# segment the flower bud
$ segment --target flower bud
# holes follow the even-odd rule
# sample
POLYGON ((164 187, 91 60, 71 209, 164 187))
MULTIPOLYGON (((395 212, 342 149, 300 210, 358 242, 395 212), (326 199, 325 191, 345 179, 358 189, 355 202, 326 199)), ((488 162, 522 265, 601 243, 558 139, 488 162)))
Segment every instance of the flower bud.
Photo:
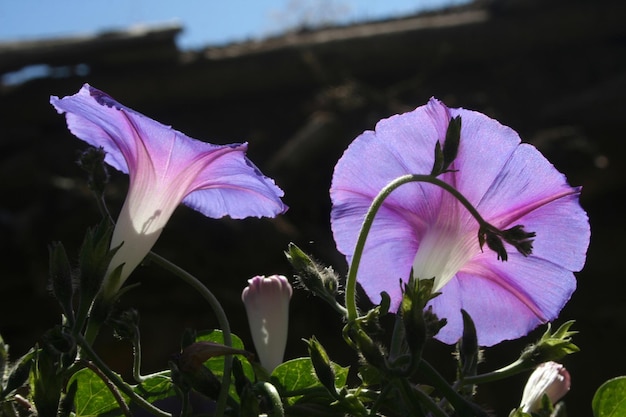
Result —
POLYGON ((290 243, 288 249, 285 253, 288 260, 296 271, 297 282, 320 298, 327 300, 334 300, 339 288, 339 280, 336 272, 330 267, 326 267, 317 262, 294 244, 290 243))
POLYGON ((520 360, 524 361, 532 367, 537 364, 550 361, 557 361, 570 354, 578 352, 579 348, 575 344, 571 342, 571 337, 578 332, 569 330, 575 321, 568 321, 560 326, 553 334, 549 323, 546 331, 537 343, 531 345, 524 350, 520 356, 520 360))
POLYGON ((88 186, 98 196, 102 196, 104 192, 105 188, 109 181, 109 175, 105 160, 106 153, 102 147, 89 147, 79 157, 78 162, 77 160, 78 165, 86 171, 88 175, 88 186))
POLYGON ((247 281, 249 285, 242 291, 242 299, 244 303, 253 340, 261 365, 270 372, 282 362, 287 339, 288 327, 288 315, 289 303, 292 293, 292 287, 283 275, 274 275, 269 277, 257 276, 247 281))
POLYGON ((311 339, 307 341, 309 354, 316 374, 319 380, 324 386, 333 396, 337 396, 337 391, 335 385, 335 373, 330 360, 324 348, 314 336, 311 339))
POLYGON ((569 391, 571 382, 569 372, 560 364, 552 361, 543 363, 536 368, 529 378, 524 389, 520 406, 523 412, 538 412, 542 407, 542 399, 545 394, 553 405, 564 396, 569 391))

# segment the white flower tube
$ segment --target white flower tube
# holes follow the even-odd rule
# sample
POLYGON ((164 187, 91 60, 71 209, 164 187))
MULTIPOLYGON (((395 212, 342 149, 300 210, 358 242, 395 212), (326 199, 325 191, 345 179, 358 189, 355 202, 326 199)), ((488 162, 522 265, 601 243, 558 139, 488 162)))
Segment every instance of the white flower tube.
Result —
POLYGON ((292 293, 292 288, 287 279, 281 275, 266 276, 257 276, 247 281, 249 285, 242 291, 242 299, 244 303, 253 340, 261 365, 270 372, 282 362, 286 345, 288 330, 289 304, 292 293))
POLYGON ((552 403, 554 404, 564 396, 569 391, 571 383, 569 372, 561 364, 551 361, 543 363, 536 368, 529 378, 525 386, 520 405, 521 410, 525 412, 537 412, 541 407, 542 395, 546 394, 552 403))

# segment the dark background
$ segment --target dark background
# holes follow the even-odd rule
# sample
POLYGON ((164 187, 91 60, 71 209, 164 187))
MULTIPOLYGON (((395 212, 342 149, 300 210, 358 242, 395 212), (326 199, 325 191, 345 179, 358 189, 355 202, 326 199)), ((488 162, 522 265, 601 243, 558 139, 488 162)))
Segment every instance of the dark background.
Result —
MULTIPOLYGON (((46 290, 48 243, 61 240, 74 261, 85 229, 100 220, 82 171, 73 162, 84 145, 67 131, 64 120, 49 104, 49 95, 73 95, 85 81, 105 91, 124 104, 196 138, 215 143, 250 142, 249 157, 285 190, 289 212, 278 219, 211 220, 185 207, 178 208, 154 250, 195 274, 214 292, 227 310, 233 330, 252 350, 240 294, 250 276, 292 272, 282 253, 292 241, 343 273, 346 261, 336 252, 329 226, 329 187, 333 166, 352 139, 382 118, 417 107, 434 95, 450 106, 480 110, 519 132, 523 139, 536 145, 574 185, 583 185, 581 202, 591 218, 592 236, 586 268, 578 274, 578 289, 556 324, 575 318, 581 352, 565 360, 572 377, 572 391, 566 398, 570 416, 589 416, 592 394, 603 381, 626 373, 621 342, 626 331, 626 295, 622 261, 626 246, 624 147, 624 119, 626 87, 626 10, 620 0, 509 0, 486 2, 403 19, 288 33, 276 38, 190 52, 178 51, 174 41, 180 27, 158 28, 143 34, 111 32, 86 40, 65 39, 0 45, 0 73, 5 74, 30 65, 44 64, 49 76, 0 87, 0 332, 16 357, 32 346, 46 329, 59 322, 58 309, 46 290)), ((163 369, 176 350, 184 327, 203 329, 218 326, 206 303, 181 281, 152 265, 138 269, 130 281, 142 283, 122 301, 140 310, 145 372, 163 369)), ((315 334, 341 365, 352 363, 355 358, 340 338, 341 324, 330 308, 298 290, 293 297, 287 359, 306 354, 303 339, 315 334)), ((525 376, 508 382, 481 386, 479 399, 503 416, 519 402, 525 376)), ((519 341, 506 342, 487 351, 483 372, 515 360, 520 349, 540 335, 542 329, 519 341)), ((114 369, 125 373, 130 365, 130 347, 104 336, 97 345, 114 369)), ((127 177, 115 173, 106 196, 112 211, 117 214, 125 196, 127 177)), ((441 345, 433 348, 435 365, 451 370, 450 348, 441 345)))

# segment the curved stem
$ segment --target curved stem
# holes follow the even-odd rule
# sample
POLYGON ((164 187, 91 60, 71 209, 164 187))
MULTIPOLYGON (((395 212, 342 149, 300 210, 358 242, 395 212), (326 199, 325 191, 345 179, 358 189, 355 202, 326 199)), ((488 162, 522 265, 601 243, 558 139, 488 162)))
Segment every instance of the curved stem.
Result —
POLYGON ((158 417, 173 417, 172 414, 166 412, 154 406, 136 393, 136 392, 118 376, 108 368, 101 358, 95 353, 87 341, 79 334, 76 336, 82 350, 98 368, 119 390, 125 394, 141 407, 158 417))
POLYGON ((273 417, 284 417, 285 414, 281 398, 276 388, 271 383, 265 382, 260 383, 256 386, 263 392, 264 396, 268 401, 271 407, 271 410, 268 414, 268 416, 273 417))
POLYGON ((461 382, 460 380, 461 385, 466 385, 477 384, 496 381, 502 379, 524 372, 533 368, 535 365, 527 361, 520 359, 506 366, 495 371, 483 374, 465 377, 461 382))
POLYGON ((95 339, 99 332, 101 325, 101 323, 94 321, 92 318, 88 318, 87 323, 87 324, 84 336, 85 341, 90 345, 94 344, 95 339))
POLYGON ((404 184, 411 182, 425 182, 438 186, 453 195, 470 213, 477 221, 481 227, 494 228, 487 222, 486 222, 470 202, 457 190, 449 184, 430 175, 409 174, 395 179, 385 186, 374 199, 365 216, 355 247, 346 282, 345 299, 348 321, 353 321, 358 317, 358 313, 356 305, 356 278, 358 269, 365 243, 376 214, 384 201, 391 193, 395 189, 404 184))
POLYGON ((96 201, 98 209, 100 213, 103 217, 107 219, 110 225, 115 225, 115 223, 109 211, 103 196, 102 194, 94 193, 96 196, 96 201))
POLYGON ((140 338, 139 329, 137 329, 137 333, 132 342, 133 352, 133 366, 132 370, 133 374, 133 378, 139 383, 143 382, 146 378, 141 375, 141 343, 140 338))
MULTIPOLYGON (((162 257, 153 252, 149 252, 147 258, 181 278, 199 292, 204 299, 209 303, 215 314, 219 325, 223 333, 224 345, 232 348, 232 340, 230 326, 226 315, 220 303, 210 290, 195 277, 186 271, 162 257)), ((232 363, 232 356, 228 355, 224 357, 224 369, 222 379, 222 384, 217 401, 215 416, 221 417, 224 413, 228 396, 228 392, 230 384, 230 378, 232 363)))

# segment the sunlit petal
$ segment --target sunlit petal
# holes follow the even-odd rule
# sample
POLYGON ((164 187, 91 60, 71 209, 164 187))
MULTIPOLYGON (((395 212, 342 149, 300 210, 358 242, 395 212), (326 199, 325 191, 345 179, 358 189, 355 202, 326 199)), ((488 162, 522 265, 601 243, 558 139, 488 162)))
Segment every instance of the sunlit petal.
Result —
POLYGON ((380 121, 374 131, 365 132, 353 141, 336 166, 330 193, 333 204, 331 219, 337 247, 351 261, 360 228, 370 204, 383 187, 396 178, 409 174, 429 174, 433 166, 435 144, 444 142, 446 130, 451 117, 460 116, 462 123, 459 151, 448 171, 438 178, 453 186, 475 206, 486 221, 503 230, 522 224, 527 231, 536 233, 532 255, 525 257, 512 246, 505 244, 509 262, 500 262, 492 251, 480 248, 477 237, 480 225, 455 198, 437 186, 423 183, 407 183, 393 191, 383 204, 368 236, 357 276, 358 281, 373 301, 378 302, 381 290, 391 294, 391 308, 396 309, 400 301, 399 280, 406 282, 412 267, 416 277, 422 279, 435 278, 435 290, 443 293, 431 302, 435 313, 449 322, 436 337, 447 343, 455 343, 462 334, 461 308, 468 311, 476 324, 479 343, 486 346, 525 335, 537 325, 556 318, 576 287, 573 272, 583 268, 590 234, 588 219, 578 202, 579 189, 569 186, 565 178, 532 145, 520 144, 520 138, 513 130, 482 114, 464 109, 449 109, 438 100, 432 99, 429 103, 411 112, 380 121))
POLYGON ((110 271, 123 264, 120 281, 104 283, 105 298, 114 295, 132 271, 151 249, 176 207, 182 202, 207 216, 216 218, 227 216, 234 218, 257 217, 272 217, 287 210, 280 198, 283 194, 273 181, 263 175, 245 155, 247 144, 215 145, 196 140, 122 105, 106 94, 86 84, 77 94, 63 98, 51 97, 51 103, 59 113, 65 113, 69 130, 79 138, 96 147, 102 147, 106 153, 105 161, 116 169, 129 174, 130 181, 128 194, 114 231, 111 246, 116 247, 123 243, 110 264, 110 271))

